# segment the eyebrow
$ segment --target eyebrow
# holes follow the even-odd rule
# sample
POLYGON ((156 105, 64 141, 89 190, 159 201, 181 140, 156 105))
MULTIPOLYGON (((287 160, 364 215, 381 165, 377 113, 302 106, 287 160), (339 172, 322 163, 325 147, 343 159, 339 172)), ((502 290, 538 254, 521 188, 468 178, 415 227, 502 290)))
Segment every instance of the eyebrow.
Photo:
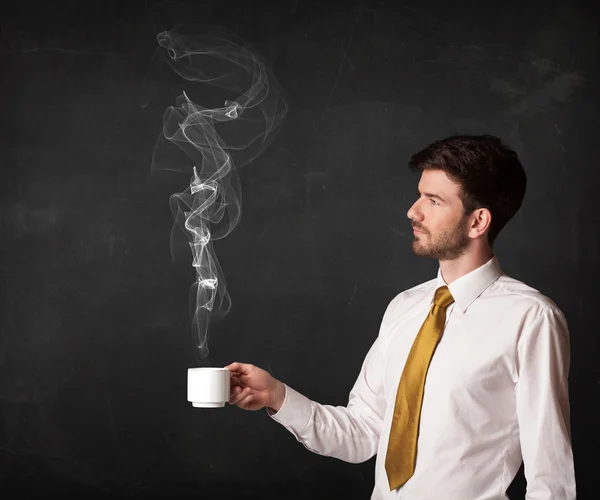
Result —
POLYGON ((446 200, 442 197, 441 196, 436 194, 423 192, 422 194, 418 189, 418 194, 421 195, 423 195, 430 198, 434 198, 438 199, 443 202, 446 203, 446 200))

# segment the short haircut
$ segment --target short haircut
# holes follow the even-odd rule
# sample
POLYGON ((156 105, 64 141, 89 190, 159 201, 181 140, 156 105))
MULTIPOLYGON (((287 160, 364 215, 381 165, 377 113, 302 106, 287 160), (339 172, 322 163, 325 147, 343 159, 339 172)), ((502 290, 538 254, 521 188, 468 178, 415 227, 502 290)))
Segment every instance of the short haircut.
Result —
POLYGON ((479 208, 487 208, 493 214, 488 236, 489 245, 492 246, 499 233, 520 208, 526 191, 526 174, 515 152, 509 148, 497 137, 490 135, 455 135, 444 139, 436 141, 412 156, 408 166, 414 171, 433 169, 443 170, 449 178, 461 185, 459 193, 466 216, 479 208))

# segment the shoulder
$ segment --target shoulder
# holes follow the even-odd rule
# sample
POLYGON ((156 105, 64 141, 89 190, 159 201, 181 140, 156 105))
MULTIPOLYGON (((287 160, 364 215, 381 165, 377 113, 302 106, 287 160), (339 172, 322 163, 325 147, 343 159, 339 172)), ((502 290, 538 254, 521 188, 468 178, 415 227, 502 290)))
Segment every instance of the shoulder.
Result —
POLYGON ((397 314, 411 309, 426 297, 431 291, 435 285, 437 279, 433 279, 417 285, 398 294, 392 299, 387 308, 384 317, 397 314))
POLYGON ((558 309, 558 307, 552 299, 535 288, 529 285, 507 275, 504 274, 494 283, 501 293, 503 293, 517 301, 521 302, 532 307, 537 307, 543 310, 554 309, 558 309))
POLYGON ((562 311, 553 299, 523 282, 503 274, 494 284, 489 290, 488 297, 493 298, 495 297, 500 298, 506 312, 506 314, 514 318, 520 318, 521 325, 524 329, 528 329, 534 325, 545 324, 552 327, 561 327, 566 329, 566 319, 562 311))
POLYGON ((389 338, 390 333, 399 325, 412 316, 419 313, 428 307, 432 296, 433 289, 437 280, 433 279, 415 286, 396 295, 389 303, 382 318, 379 330, 379 337, 384 339, 389 338))

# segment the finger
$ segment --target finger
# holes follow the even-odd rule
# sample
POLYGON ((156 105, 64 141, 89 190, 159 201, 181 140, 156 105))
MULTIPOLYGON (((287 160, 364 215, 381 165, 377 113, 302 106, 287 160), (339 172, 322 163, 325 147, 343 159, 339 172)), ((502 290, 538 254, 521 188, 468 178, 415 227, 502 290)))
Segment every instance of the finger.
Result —
POLYGON ((232 375, 232 376, 230 380, 230 385, 231 387, 243 385, 242 384, 240 380, 239 377, 235 376, 232 375))
POLYGON ((241 393, 243 389, 240 386, 230 387, 230 403, 232 399, 241 393))
POLYGON ((243 389, 239 388, 236 389, 238 389, 230 398, 230 404, 239 406, 239 403, 247 397, 250 393, 250 389, 248 388, 243 389))
POLYGON ((244 368, 245 364, 237 362, 234 362, 224 367, 230 370, 232 372, 242 373, 245 371, 244 368))
POLYGON ((254 393, 250 392, 249 394, 244 394, 243 392, 237 403, 238 406, 244 409, 249 409, 249 406, 252 405, 255 401, 256 396, 254 393))

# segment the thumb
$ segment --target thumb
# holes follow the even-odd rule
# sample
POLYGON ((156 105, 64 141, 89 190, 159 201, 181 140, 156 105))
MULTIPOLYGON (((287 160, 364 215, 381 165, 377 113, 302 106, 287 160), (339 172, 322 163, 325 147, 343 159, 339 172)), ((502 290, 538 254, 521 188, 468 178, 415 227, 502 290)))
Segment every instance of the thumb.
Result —
POLYGON ((248 373, 248 369, 250 365, 238 362, 234 362, 224 367, 230 370, 230 372, 235 373, 242 374, 246 374, 248 373))

